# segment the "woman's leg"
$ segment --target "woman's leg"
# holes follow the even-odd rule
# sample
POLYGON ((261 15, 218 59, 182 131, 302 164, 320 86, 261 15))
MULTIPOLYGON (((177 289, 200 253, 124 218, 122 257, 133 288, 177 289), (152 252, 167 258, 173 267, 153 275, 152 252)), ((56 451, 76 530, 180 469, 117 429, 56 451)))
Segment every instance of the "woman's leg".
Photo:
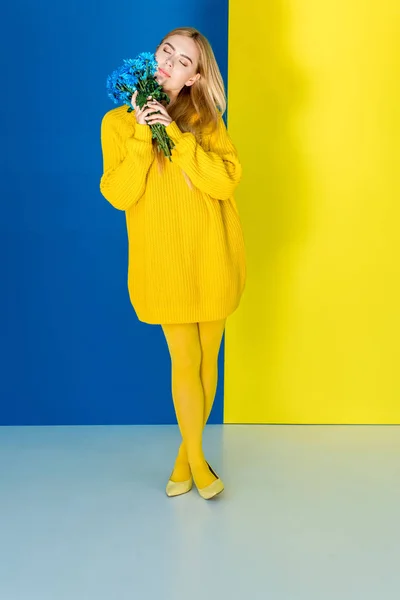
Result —
POLYGON ((171 357, 172 375, 172 391, 174 406, 179 427, 184 442, 187 455, 187 467, 189 463, 197 487, 202 488, 208 486, 215 480, 206 463, 202 446, 202 436, 204 421, 204 393, 200 375, 200 371, 202 359, 202 352, 199 333, 199 329, 197 324, 162 325, 171 357))
MULTIPOLYGON (((204 393, 204 416, 203 427, 207 422, 212 409, 217 388, 218 376, 218 357, 224 330, 225 329, 226 319, 216 321, 198 323, 200 343, 202 353, 202 357, 200 371, 200 376, 204 393)), ((184 481, 190 478, 190 468, 185 443, 183 442, 180 446, 173 473, 171 477, 172 481, 184 481)))

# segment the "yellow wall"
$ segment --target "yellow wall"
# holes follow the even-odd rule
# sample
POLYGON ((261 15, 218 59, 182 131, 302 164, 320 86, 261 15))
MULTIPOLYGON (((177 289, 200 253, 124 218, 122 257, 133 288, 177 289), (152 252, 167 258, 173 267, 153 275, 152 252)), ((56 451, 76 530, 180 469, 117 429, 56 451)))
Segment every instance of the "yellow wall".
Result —
POLYGON ((248 283, 240 308, 228 321, 226 333, 225 423, 400 423, 400 90, 400 0, 352 3, 347 0, 230 1, 229 66, 229 130, 237 146, 245 173, 236 195, 247 241, 248 283))

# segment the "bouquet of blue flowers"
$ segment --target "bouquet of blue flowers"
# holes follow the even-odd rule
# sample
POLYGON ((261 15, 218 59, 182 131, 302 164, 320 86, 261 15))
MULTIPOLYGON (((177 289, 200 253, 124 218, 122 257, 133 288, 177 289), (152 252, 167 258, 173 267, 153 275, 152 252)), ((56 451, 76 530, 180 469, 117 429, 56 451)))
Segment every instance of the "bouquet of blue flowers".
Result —
MULTIPOLYGON (((131 103, 131 98, 134 92, 137 90, 136 104, 142 109, 150 96, 159 102, 165 101, 168 105, 170 99, 154 77, 158 69, 158 65, 154 54, 146 52, 142 52, 135 59, 124 59, 122 65, 108 76, 107 81, 107 89, 108 95, 116 104, 122 102, 129 106, 127 113, 133 111, 134 109, 131 103)), ((171 151, 174 146, 173 142, 166 133, 165 125, 158 123, 150 125, 153 139, 157 139, 159 149, 171 160, 171 151)))

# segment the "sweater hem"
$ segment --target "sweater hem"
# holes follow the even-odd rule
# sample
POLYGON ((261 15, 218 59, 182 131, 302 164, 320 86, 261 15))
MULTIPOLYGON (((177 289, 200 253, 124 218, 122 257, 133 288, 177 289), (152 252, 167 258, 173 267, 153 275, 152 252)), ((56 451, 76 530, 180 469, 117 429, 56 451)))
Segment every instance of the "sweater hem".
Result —
POLYGON ((239 300, 232 309, 224 311, 223 313, 199 313, 198 316, 190 318, 186 317, 159 319, 145 317, 138 312, 132 304, 134 310, 139 321, 146 324, 153 325, 187 324, 218 321, 225 319, 234 313, 238 308, 240 304, 240 298, 239 300))

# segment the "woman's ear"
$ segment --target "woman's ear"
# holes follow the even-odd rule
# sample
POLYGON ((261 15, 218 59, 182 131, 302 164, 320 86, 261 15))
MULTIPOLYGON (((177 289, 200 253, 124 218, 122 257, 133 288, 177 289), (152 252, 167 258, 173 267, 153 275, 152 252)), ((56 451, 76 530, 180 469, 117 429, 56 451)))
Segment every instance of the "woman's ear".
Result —
POLYGON ((188 80, 185 84, 185 85, 189 87, 191 86, 202 77, 201 76, 198 72, 197 74, 188 80))

